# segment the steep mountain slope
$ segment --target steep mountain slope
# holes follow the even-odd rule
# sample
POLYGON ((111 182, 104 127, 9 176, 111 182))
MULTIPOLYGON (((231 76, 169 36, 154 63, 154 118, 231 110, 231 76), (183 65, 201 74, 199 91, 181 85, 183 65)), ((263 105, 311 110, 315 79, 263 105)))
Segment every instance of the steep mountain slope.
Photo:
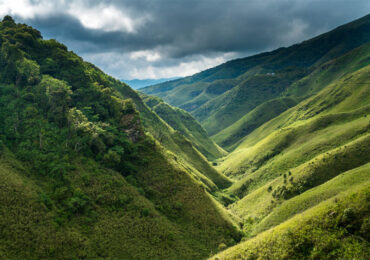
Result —
POLYGON ((213 160, 227 154, 210 139, 205 131, 195 119, 187 112, 183 110, 169 105, 157 97, 141 94, 143 101, 158 115, 167 123, 173 128, 178 131, 190 140, 200 152, 208 158, 208 160, 213 160))
POLYGON ((55 40, 43 40, 38 31, 23 24, 17 24, 7 15, 0 24, 0 218, 0 257, 5 259, 76 258, 94 259, 101 258, 136 259, 201 259, 216 251, 220 243, 231 245, 240 239, 239 233, 221 207, 204 190, 213 186, 198 181, 188 168, 191 155, 199 165, 210 169, 220 176, 191 144, 180 134, 175 132, 143 103, 137 94, 126 85, 108 76, 93 65, 86 62, 55 40), (189 152, 189 159, 177 158, 145 131, 153 132, 156 126, 169 138, 164 144, 175 144, 185 154, 189 152))
POLYGON ((369 169, 370 153, 370 43, 367 43, 334 60, 329 61, 295 84, 286 91, 309 93, 306 98, 291 108, 258 127, 245 137, 227 157, 220 161, 219 169, 235 179, 235 183, 228 189, 229 193, 238 196, 239 200, 229 206, 229 210, 241 219, 247 237, 255 237, 215 257, 223 259, 251 258, 255 257, 298 258, 322 257, 327 254, 334 258, 345 255, 349 258, 363 258, 369 251, 369 238, 366 234, 368 223, 368 201, 370 173, 369 169))
POLYGON ((296 82, 286 90, 285 94, 286 98, 281 98, 274 100, 268 101, 262 104, 243 117, 234 124, 214 136, 215 140, 222 145, 232 149, 242 142, 247 135, 264 123, 283 112, 293 105, 294 105, 295 100, 302 100, 312 95, 317 92, 325 86, 342 76, 369 64, 370 64, 369 52, 370 44, 364 44, 364 46, 358 48, 343 56, 317 67, 311 74, 296 82))
POLYGON ((272 119, 296 104, 296 101, 293 99, 288 97, 286 98, 281 98, 273 99, 263 103, 252 110, 245 115, 233 124, 213 136, 213 139, 223 147, 229 150, 233 150, 243 139, 246 136, 264 123, 272 119))
POLYGON ((125 85, 120 85, 115 88, 126 97, 131 99, 135 104, 135 106, 140 113, 141 119, 146 131, 147 131, 168 150, 173 153, 174 158, 198 180, 204 183, 207 188, 211 191, 215 191, 219 188, 225 188, 230 186, 231 182, 228 178, 218 172, 214 167, 209 164, 207 160, 193 145, 190 141, 183 136, 180 132, 175 130, 155 113, 152 112, 144 103, 137 93, 125 85))
POLYGON ((362 18, 350 23, 339 27, 332 31, 288 48, 281 48, 274 51, 232 61, 189 77, 145 88, 140 91, 148 94, 157 95, 170 104, 188 110, 202 125, 210 135, 214 135, 232 124, 264 102, 284 96, 287 88, 293 83, 307 75, 317 66, 337 57, 365 43, 370 41, 370 14, 362 18))

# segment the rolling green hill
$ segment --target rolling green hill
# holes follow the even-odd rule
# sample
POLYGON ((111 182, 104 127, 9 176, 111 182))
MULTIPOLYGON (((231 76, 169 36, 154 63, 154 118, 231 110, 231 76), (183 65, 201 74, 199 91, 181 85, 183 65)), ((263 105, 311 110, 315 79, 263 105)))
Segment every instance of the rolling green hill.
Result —
POLYGON ((241 199, 228 206, 229 210, 241 219, 247 241, 216 256, 220 259, 230 259, 262 257, 283 258, 319 258, 329 254, 333 258, 342 257, 363 259, 369 252, 369 239, 366 235, 369 215, 368 204, 370 172, 369 168, 370 158, 370 42, 320 66, 309 75, 292 85, 286 93, 295 93, 296 98, 302 101, 256 128, 239 141, 231 153, 220 161, 219 169, 236 181, 227 191, 241 199))
POLYGON ((370 17, 369 15, 324 34, 299 44, 243 59, 232 61, 190 77, 145 88, 144 93, 160 96, 167 102, 188 110, 201 124, 219 145, 231 153, 217 160, 217 169, 233 180, 233 184, 223 192, 230 197, 239 198, 226 203, 228 209, 239 222, 245 236, 245 241, 212 257, 216 259, 251 259, 268 258, 277 259, 336 258, 340 257, 364 259, 370 251, 368 232, 369 210, 368 210, 370 146, 370 17))
MULTIPOLYGON (((288 48, 283 48, 249 57, 231 61, 211 69, 199 73, 192 76, 148 87, 140 90, 145 93, 158 96, 170 104, 187 110, 196 118, 211 136, 215 135, 239 120, 258 106, 267 101, 285 96, 288 87, 309 74, 318 66, 341 55, 365 43, 370 41, 370 14, 355 21, 339 27, 334 30, 288 48)), ((224 148, 228 148, 230 141, 219 138, 225 134, 215 137, 220 145, 225 144, 224 148)), ((265 116, 266 120, 272 117, 265 116)), ((282 109, 281 105, 277 110, 282 109)))
POLYGON ((107 75, 93 65, 84 61, 62 44, 54 40, 43 40, 40 32, 24 24, 17 24, 7 15, 0 24, 0 257, 6 259, 97 259, 101 258, 130 259, 202 259, 217 251, 219 243, 231 245, 240 239, 240 234, 227 213, 205 190, 219 190, 213 182, 227 184, 228 180, 216 171, 185 137, 175 131, 146 106, 135 92, 126 85, 107 75), (157 130, 163 134, 163 140, 154 139, 157 130), (174 155, 175 150, 182 153, 174 155))
POLYGON ((264 123, 277 116, 289 108, 295 105, 296 101, 291 98, 288 97, 284 98, 279 98, 270 100, 263 103, 252 110, 245 115, 233 124, 213 136, 213 139, 223 147, 229 150, 233 150, 243 139, 246 136, 264 123))
POLYGON ((296 215, 287 221, 246 241, 228 249, 210 259, 264 259, 336 259, 340 258, 347 259, 367 259, 370 252, 369 239, 369 191, 370 187, 368 182, 359 187, 355 187, 347 192, 344 192, 313 207, 301 214, 296 215))

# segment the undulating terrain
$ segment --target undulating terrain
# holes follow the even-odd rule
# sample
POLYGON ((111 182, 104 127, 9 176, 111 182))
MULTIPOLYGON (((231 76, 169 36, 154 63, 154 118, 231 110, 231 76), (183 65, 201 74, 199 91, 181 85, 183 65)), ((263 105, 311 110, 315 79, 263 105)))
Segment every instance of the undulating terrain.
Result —
POLYGON ((39 31, 24 24, 18 24, 8 15, 0 24, 0 258, 13 259, 216 259, 366 259, 370 252, 370 14, 362 18, 296 45, 229 62, 191 76, 147 87, 138 91, 106 74, 94 65, 85 61, 56 40, 44 40, 39 31))
MULTIPOLYGON (((223 203, 236 221, 239 221, 244 236, 242 242, 214 256, 213 259, 280 259, 325 258, 366 259, 370 254, 369 234, 370 204, 370 14, 362 18, 337 28, 329 32, 290 47, 228 62, 219 66, 188 77, 144 88, 143 93, 157 96, 172 105, 186 110, 196 119, 218 145, 229 153, 213 161, 218 171, 226 176, 234 183, 222 191, 223 203)), ((221 251, 228 245, 220 245, 221 251)))

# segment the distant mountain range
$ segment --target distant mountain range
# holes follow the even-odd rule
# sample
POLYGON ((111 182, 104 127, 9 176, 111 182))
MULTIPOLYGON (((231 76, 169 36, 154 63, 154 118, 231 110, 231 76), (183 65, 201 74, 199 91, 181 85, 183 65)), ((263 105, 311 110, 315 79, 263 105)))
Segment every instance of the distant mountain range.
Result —
POLYGON ((174 78, 169 78, 151 79, 138 79, 128 80, 122 79, 121 81, 125 83, 134 89, 138 89, 153 85, 162 83, 180 78, 178 77, 172 77, 174 78))

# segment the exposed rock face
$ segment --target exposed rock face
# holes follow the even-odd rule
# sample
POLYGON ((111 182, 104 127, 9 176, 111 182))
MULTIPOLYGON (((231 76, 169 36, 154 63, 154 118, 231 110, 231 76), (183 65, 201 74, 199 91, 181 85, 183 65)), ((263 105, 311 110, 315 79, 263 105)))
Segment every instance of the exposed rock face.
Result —
POLYGON ((123 116, 122 117, 120 123, 124 131, 130 139, 131 141, 135 143, 141 139, 145 136, 141 123, 139 116, 135 113, 131 113, 133 114, 127 114, 123 116))

